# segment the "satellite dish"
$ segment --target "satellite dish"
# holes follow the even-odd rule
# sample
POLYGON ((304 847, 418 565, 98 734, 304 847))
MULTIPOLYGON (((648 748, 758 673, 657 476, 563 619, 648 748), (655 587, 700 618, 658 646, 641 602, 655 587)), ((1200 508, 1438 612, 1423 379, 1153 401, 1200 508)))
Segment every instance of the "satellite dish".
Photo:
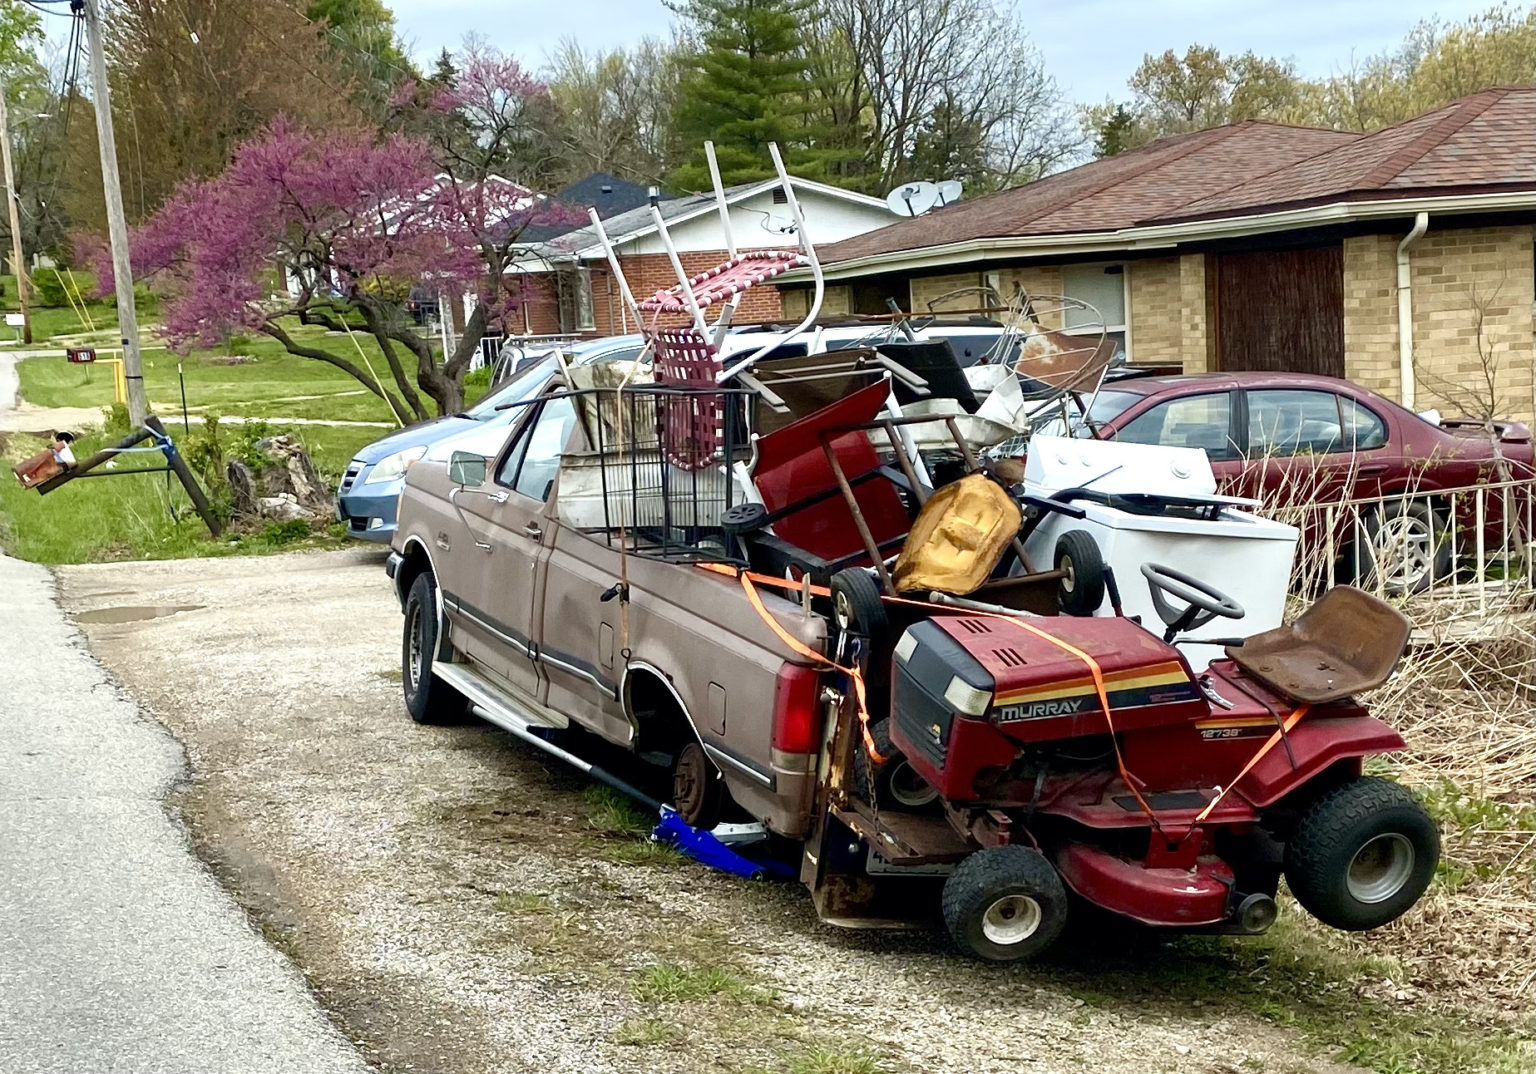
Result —
POLYGON ((963 187, 960 180, 945 180, 938 183, 937 187, 940 197, 939 205, 948 205, 960 201, 963 195, 963 187))
POLYGON ((911 217, 922 216, 940 203, 940 192, 938 186, 930 182, 921 181, 901 185, 894 189, 887 195, 886 202, 889 209, 898 216, 911 217))

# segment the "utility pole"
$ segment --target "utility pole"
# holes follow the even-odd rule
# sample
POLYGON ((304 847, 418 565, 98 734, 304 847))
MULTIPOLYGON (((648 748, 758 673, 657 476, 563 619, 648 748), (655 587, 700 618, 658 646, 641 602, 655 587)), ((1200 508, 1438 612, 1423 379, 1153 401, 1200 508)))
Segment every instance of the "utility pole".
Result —
POLYGON ((29 286, 27 270, 23 255, 19 214, 19 199, 15 188, 8 120, 8 111, 4 97, 4 89, 0 86, 0 159, 3 163, 3 174, 7 196, 12 245, 12 258, 21 315, 23 319, 23 341, 28 344, 33 342, 29 305, 29 286))
POLYGON ((91 60, 91 74, 114 275, 130 423, 135 427, 142 425, 148 413, 138 336, 133 280, 115 144, 99 0, 72 0, 71 8, 84 14, 91 60))

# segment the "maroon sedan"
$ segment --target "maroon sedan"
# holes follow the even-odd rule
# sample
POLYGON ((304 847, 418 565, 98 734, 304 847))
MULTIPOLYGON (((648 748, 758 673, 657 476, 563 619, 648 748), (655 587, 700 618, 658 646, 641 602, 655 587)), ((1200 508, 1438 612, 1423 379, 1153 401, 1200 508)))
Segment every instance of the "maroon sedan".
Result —
MULTIPOLYGON (((1490 548, 1505 546, 1505 503, 1511 529, 1529 518, 1533 456, 1530 429, 1517 422, 1495 422, 1492 436, 1481 421, 1443 421, 1437 425, 1376 394, 1342 379, 1307 374, 1254 372, 1160 376, 1124 376, 1106 383, 1086 415, 1097 436, 1129 442, 1205 449, 1224 492, 1260 498, 1284 515, 1306 504, 1378 500, 1335 515, 1340 576, 1350 580, 1379 581, 1389 590, 1414 593, 1451 571, 1451 490, 1512 480, 1524 483, 1509 497, 1500 492, 1484 497, 1484 532, 1490 548)), ((1474 540, 1474 496, 1454 497, 1458 547, 1464 551, 1474 540)), ((1321 511, 1300 511, 1305 536, 1322 533, 1321 511)))

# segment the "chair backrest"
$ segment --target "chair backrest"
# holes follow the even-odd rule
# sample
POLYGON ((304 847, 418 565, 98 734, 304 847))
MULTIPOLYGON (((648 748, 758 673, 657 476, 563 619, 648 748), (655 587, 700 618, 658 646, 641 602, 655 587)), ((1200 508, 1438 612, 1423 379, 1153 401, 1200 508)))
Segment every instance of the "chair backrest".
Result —
POLYGON ((910 527, 910 517, 894 484, 876 473, 882 462, 867 432, 856 429, 838 434, 835 430, 871 423, 883 408, 889 389, 882 379, 759 439, 754 482, 769 513, 789 512, 773 523, 775 536, 815 556, 831 560, 853 555, 864 548, 848 502, 841 492, 822 445, 825 433, 841 470, 852 487, 854 501, 878 545, 903 537, 910 527))
POLYGON ((652 367, 655 383, 661 387, 681 389, 675 393, 659 392, 656 402, 658 436, 665 459, 675 467, 690 472, 702 469, 718 461, 724 445, 724 396, 719 393, 716 380, 720 367, 720 356, 712 343, 693 327, 659 329, 651 335, 653 351, 652 367))

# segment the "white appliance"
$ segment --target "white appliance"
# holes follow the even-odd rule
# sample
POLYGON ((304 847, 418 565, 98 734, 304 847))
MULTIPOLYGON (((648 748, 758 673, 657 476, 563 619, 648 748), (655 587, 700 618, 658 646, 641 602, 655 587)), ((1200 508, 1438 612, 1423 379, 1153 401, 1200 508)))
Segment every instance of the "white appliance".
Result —
MULTIPOLYGON (((1142 563, 1156 563, 1183 571, 1238 601, 1246 613, 1241 620, 1217 618, 1186 635, 1195 638, 1244 637, 1282 625, 1298 530, 1240 509, 1256 502, 1215 495, 1215 479, 1203 450, 1036 436, 1030 442, 1024 482, 1028 492, 1044 496, 1073 488, 1129 499, 1109 504, 1079 496, 1070 502, 1086 514, 1081 520, 1050 511, 1025 541, 1025 549, 1038 569, 1053 565, 1057 540, 1069 530, 1082 529, 1094 539, 1106 564, 1113 569, 1126 616, 1139 616, 1144 626, 1160 636, 1164 629, 1141 571, 1142 563)), ((1192 642, 1180 646, 1196 673, 1223 655, 1222 646, 1192 642)), ((1097 615, 1113 615, 1107 596, 1097 615)))

